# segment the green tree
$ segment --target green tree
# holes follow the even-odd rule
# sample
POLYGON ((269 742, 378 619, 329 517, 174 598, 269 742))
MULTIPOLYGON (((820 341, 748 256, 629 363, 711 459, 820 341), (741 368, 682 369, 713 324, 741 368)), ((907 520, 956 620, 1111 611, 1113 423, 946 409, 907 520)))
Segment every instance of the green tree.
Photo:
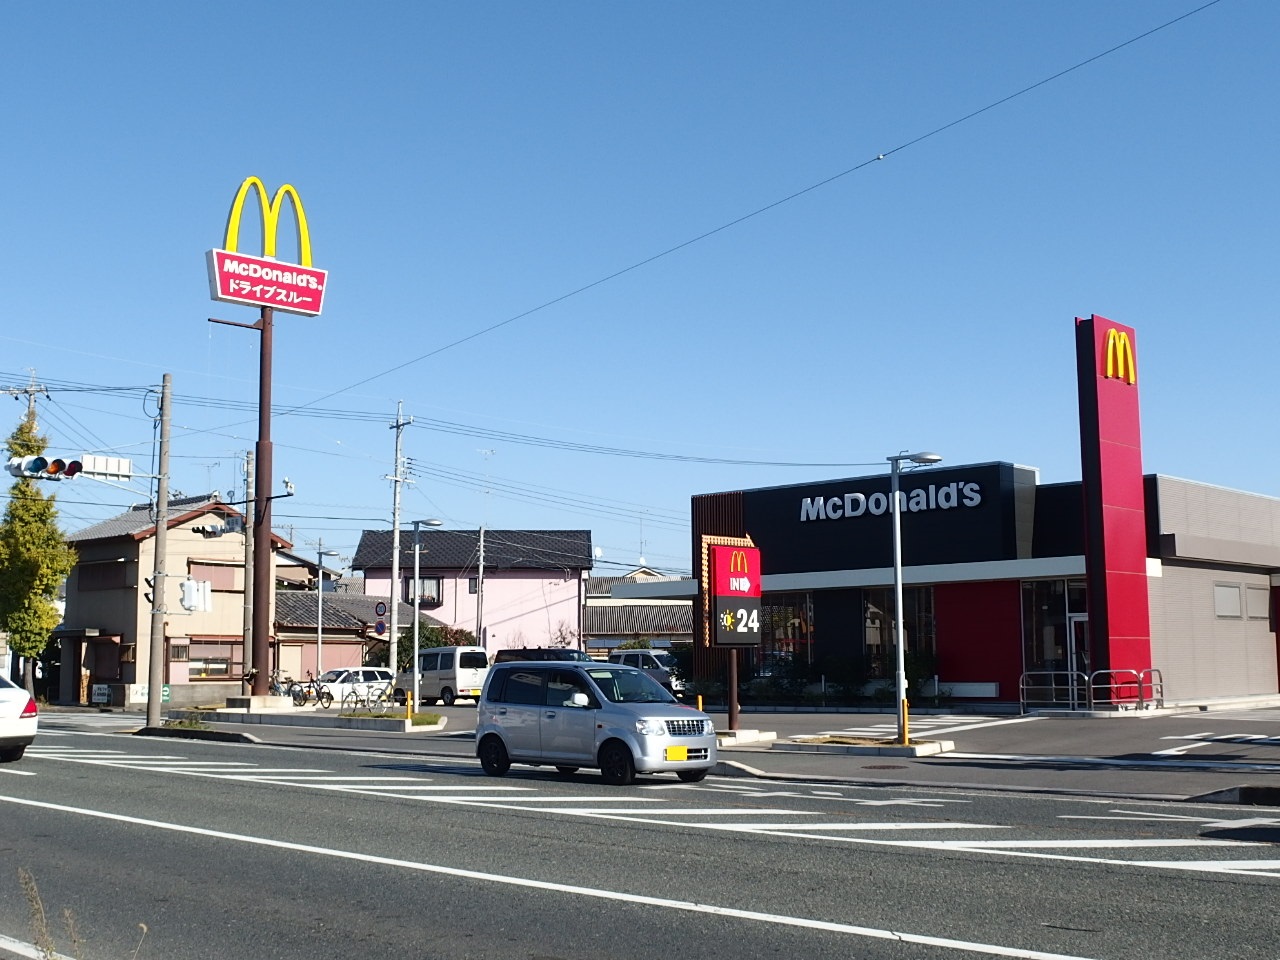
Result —
MULTIPOLYGON (((45 649, 60 617, 54 602, 59 585, 75 565, 76 555, 57 526, 54 495, 41 492, 38 480, 22 477, 13 484, 0 526, 0 627, 8 632, 10 650, 24 658, 24 683, 28 693, 34 695, 33 660, 45 649)), ((6 441, 11 458, 43 454, 48 440, 38 434, 34 406, 6 441)))

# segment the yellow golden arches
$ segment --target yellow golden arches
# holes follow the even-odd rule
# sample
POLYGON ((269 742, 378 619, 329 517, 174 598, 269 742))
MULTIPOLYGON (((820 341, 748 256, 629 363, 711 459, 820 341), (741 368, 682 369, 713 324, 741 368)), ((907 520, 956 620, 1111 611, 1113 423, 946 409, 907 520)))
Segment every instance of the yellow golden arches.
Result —
POLYGON ((1124 380, 1131 385, 1135 385, 1137 378, 1135 357, 1132 342, 1128 333, 1112 328, 1107 331, 1105 347, 1105 377, 1124 380))
POLYGON ((311 250, 308 225, 303 206, 297 191, 291 184, 285 184, 278 189, 270 200, 263 180, 252 175, 242 182, 232 204, 228 220, 224 245, 224 249, 230 252, 238 252, 240 225, 244 205, 250 190, 256 190, 259 198, 263 225, 263 257, 275 258, 276 252, 279 214, 285 197, 289 198, 294 211, 298 234, 299 264, 303 266, 311 266, 311 250))

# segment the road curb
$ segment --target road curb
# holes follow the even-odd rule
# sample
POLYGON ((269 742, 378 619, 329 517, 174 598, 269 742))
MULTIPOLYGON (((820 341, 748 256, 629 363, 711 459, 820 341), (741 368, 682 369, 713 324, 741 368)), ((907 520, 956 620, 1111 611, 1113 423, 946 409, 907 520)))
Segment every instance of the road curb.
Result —
POLYGON ((131 734, 141 736, 238 743, 248 743, 257 744, 263 742, 249 734, 226 731, 210 730, 188 727, 142 727, 131 734))

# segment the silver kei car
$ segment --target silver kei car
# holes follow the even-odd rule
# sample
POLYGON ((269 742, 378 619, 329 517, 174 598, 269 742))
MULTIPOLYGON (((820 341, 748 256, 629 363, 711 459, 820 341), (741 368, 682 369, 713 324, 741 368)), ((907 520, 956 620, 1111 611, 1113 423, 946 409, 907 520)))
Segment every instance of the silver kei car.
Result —
POLYGON ((553 766, 565 775, 584 767, 598 768, 607 784, 624 785, 633 782, 637 773, 674 772, 684 782, 700 782, 717 762, 716 739, 712 720, 707 715, 677 702, 669 692, 638 668, 609 663, 509 662, 491 666, 478 706, 476 736, 477 754, 487 775, 503 776, 514 762, 553 766))

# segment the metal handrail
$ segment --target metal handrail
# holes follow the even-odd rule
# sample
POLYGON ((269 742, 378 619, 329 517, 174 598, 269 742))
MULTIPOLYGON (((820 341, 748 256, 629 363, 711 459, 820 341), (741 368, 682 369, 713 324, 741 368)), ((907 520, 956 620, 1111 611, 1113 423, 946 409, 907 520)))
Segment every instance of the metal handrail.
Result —
POLYGON ((1099 670, 1087 675, 1080 671, 1057 670, 1023 672, 1019 680, 1020 710, 1025 715, 1029 704, 1039 707, 1056 706, 1062 709, 1081 709, 1078 700, 1083 699, 1083 709, 1091 710, 1097 707, 1139 710, 1164 707, 1164 684, 1161 670, 1153 667, 1140 670, 1129 669, 1099 670))
POLYGON ((1086 675, 1081 672, 1062 670, 1051 671, 1031 671, 1022 673, 1019 683, 1021 713, 1026 713, 1028 703, 1032 702, 1036 705, 1044 704, 1045 700, 1038 698, 1030 702, 1028 696, 1029 692, 1049 693, 1048 704, 1055 704, 1060 702, 1058 697, 1059 691, 1069 694, 1073 691, 1083 690, 1087 701, 1091 707, 1090 695, 1091 689, 1086 675), (1031 682, 1041 678, 1048 678, 1048 682, 1031 682))
POLYGON ((1089 677, 1089 699, 1091 708, 1095 705, 1102 705, 1120 709, 1142 709, 1142 694, 1143 688, 1140 671, 1131 669, 1095 670, 1089 677), (1126 696, 1126 690, 1131 687, 1133 691, 1126 696))

